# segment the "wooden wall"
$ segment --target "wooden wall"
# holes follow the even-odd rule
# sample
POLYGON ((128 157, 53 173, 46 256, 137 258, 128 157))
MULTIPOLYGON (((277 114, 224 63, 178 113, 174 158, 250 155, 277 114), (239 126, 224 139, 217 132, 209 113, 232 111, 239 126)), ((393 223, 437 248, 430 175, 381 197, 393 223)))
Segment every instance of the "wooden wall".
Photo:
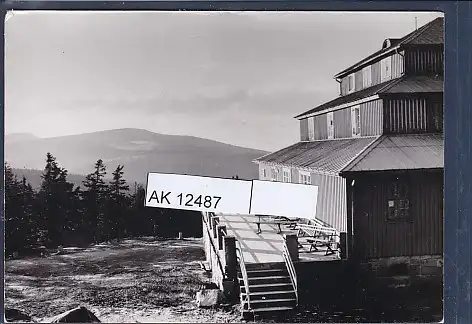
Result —
MULTIPOLYGON (((382 99, 380 99, 360 104, 361 124, 361 136, 374 136, 382 134, 383 126, 383 108, 382 99)), ((334 138, 348 138, 352 137, 351 112, 351 107, 338 110, 333 112, 334 126, 334 138)), ((314 118, 314 140, 322 140, 328 138, 327 129, 327 114, 315 116, 309 118, 314 118)), ((308 140, 308 124, 307 119, 303 119, 300 123, 301 140, 308 140)))
POLYGON ((442 95, 437 95, 421 98, 416 97, 404 98, 393 98, 385 100, 384 127, 384 133, 411 133, 409 132, 421 133, 442 132, 443 126, 443 108, 442 95))
POLYGON ((383 102, 382 98, 377 100, 371 101, 360 105, 361 132, 361 136, 372 136, 381 135, 383 130, 383 102))
MULTIPOLYGON (((317 201, 317 208, 315 217, 328 223, 342 232, 346 232, 347 228, 347 213, 346 204, 347 200, 346 195, 346 181, 341 177, 333 175, 326 175, 310 172, 312 185, 319 185, 319 191, 317 201)), ((270 180, 272 166, 263 163, 259 163, 260 176, 260 180, 270 180), (266 171, 266 177, 264 178, 261 173, 264 168, 266 171)), ((291 167, 291 183, 299 183, 299 170, 295 167, 291 167)), ((277 181, 283 181, 282 166, 275 166, 279 171, 279 176, 277 181)))
POLYGON ((442 46, 437 46, 435 47, 431 47, 426 49, 422 48, 412 48, 406 51, 405 56, 405 68, 408 75, 430 75, 434 74, 443 75, 444 67, 444 52, 442 46))
POLYGON ((308 141, 308 118, 306 118, 300 120, 300 140, 303 141, 308 141))
POLYGON ((385 174, 370 175, 362 174, 356 178, 353 197, 354 254, 357 258, 364 259, 400 256, 431 255, 441 254, 443 250, 443 171, 430 172, 412 171, 401 175, 385 174), (410 219, 387 220, 389 184, 397 177, 403 179, 409 183, 410 201, 410 219))
MULTIPOLYGON (((395 53, 391 55, 391 78, 393 79, 401 77, 405 71, 405 66, 404 51, 399 53, 395 53)), ((381 69, 380 60, 371 64, 371 86, 373 86, 381 83, 381 69)), ((355 91, 359 91, 363 89, 363 82, 362 69, 354 72, 355 82, 355 91)), ((348 94, 348 76, 346 76, 341 79, 340 88, 340 94, 344 95, 348 94)))

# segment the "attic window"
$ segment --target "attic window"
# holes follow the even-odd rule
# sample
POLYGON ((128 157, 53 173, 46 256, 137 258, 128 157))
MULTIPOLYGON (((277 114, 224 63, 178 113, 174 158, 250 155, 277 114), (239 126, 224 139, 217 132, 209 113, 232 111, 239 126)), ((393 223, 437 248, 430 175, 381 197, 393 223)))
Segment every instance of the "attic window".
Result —
POLYGON ((348 76, 348 93, 350 93, 354 91, 355 89, 355 82, 354 75, 352 74, 348 76))
POLYGON ((385 49, 390 47, 391 45, 391 41, 390 39, 386 39, 383 43, 382 49, 385 49))
POLYGON ((275 167, 273 167, 271 171, 271 181, 277 181, 278 177, 278 169, 275 167))

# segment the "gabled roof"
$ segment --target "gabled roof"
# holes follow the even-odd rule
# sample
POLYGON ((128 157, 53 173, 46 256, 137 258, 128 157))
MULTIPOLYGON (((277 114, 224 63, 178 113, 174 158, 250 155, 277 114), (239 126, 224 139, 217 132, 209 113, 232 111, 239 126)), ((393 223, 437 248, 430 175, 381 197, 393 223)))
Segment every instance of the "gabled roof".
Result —
POLYGON ((318 141, 304 142, 299 142, 295 144, 264 156, 253 161, 257 163, 263 162, 269 164, 289 166, 307 169, 317 172, 334 174, 338 174, 342 169, 376 139, 376 137, 366 137, 362 138, 356 138, 318 141))
POLYGON ((346 95, 337 97, 337 98, 294 117, 297 118, 305 117, 314 113, 319 112, 352 102, 377 95, 401 93, 442 93, 444 90, 444 81, 442 76, 405 76, 395 79, 346 95))
POLYGON ((390 46, 383 48, 335 75, 335 78, 340 78, 360 68, 375 59, 377 59, 403 46, 416 45, 437 45, 444 44, 444 17, 439 17, 403 37, 399 39, 390 39, 390 46))
POLYGON ((401 135, 384 135, 363 152, 344 168, 342 172, 377 171, 402 170, 429 169, 436 169, 444 167, 444 139, 442 134, 405 134, 401 135))

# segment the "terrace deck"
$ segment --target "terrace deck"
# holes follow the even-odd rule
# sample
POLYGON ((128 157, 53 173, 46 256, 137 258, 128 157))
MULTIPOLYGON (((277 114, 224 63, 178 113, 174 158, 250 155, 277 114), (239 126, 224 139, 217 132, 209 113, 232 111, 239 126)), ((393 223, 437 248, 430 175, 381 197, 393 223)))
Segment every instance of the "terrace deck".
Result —
MULTIPOLYGON (((298 232, 282 225, 282 232, 278 234, 278 229, 276 224, 268 224, 262 223, 261 228, 262 232, 257 235, 257 222, 259 218, 253 215, 238 215, 218 214, 221 226, 226 224, 227 234, 235 237, 240 242, 243 252, 244 259, 246 263, 262 263, 283 262, 282 250, 283 248, 283 234, 295 234, 298 232)), ((315 251, 309 252, 310 244, 301 236, 299 240, 303 247, 299 249, 300 262, 323 261, 336 260, 340 259, 335 255, 325 255, 325 250, 315 251)))

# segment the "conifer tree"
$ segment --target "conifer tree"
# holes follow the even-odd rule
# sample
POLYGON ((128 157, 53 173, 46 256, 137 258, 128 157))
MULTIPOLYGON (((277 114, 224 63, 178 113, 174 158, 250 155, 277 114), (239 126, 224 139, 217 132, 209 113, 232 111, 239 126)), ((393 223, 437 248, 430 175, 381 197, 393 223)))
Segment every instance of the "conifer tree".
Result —
POLYGON ((122 239, 126 232, 125 230, 126 224, 125 220, 126 216, 131 210, 129 207, 130 200, 126 193, 129 191, 129 186, 123 178, 124 173, 123 168, 125 167, 119 164, 113 173, 112 172, 113 178, 109 187, 109 209, 108 220, 110 235, 115 238, 122 239))
POLYGON ((108 193, 108 187, 104 179, 107 171, 102 159, 98 159, 94 166, 94 172, 87 175, 83 183, 85 189, 82 193, 84 201, 86 217, 85 215, 86 225, 89 229, 91 238, 95 243, 105 238, 105 228, 106 224, 105 213, 105 206, 108 193))
POLYGON ((71 211, 70 207, 72 200, 73 184, 67 182, 67 171, 59 166, 55 158, 51 153, 47 153, 46 160, 46 165, 42 175, 42 183, 38 195, 38 203, 40 218, 39 216, 40 228, 46 233, 45 242, 49 246, 53 247, 64 243, 64 239, 68 237, 67 232, 68 228, 67 225, 69 221, 71 211))

